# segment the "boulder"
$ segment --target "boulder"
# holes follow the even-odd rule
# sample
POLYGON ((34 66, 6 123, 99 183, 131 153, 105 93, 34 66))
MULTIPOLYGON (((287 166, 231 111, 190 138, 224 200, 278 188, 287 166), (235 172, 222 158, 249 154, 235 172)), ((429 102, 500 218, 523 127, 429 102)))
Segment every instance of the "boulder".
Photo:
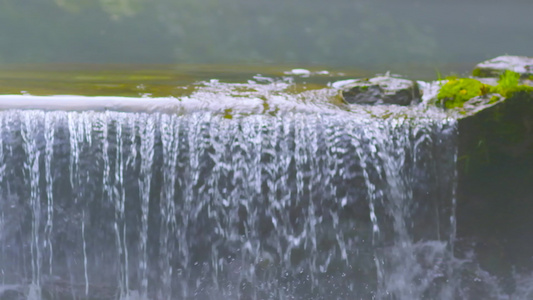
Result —
MULTIPOLYGON (((458 157, 457 168, 458 174, 457 197, 457 234, 458 240, 474 244, 479 262, 482 268, 492 273, 510 276, 513 271, 512 266, 533 268, 533 262, 530 258, 533 251, 533 241, 527 241, 523 238, 529 235, 533 226, 533 150, 533 92, 525 90, 517 92, 506 98, 498 94, 489 94, 473 98, 464 103, 463 107, 453 109, 459 112, 458 123, 458 157)), ((502 56, 477 65, 474 75, 481 76, 497 76, 507 70, 519 72, 523 77, 532 73, 528 66, 533 66, 533 58, 502 56)))
POLYGON ((530 78, 530 76, 533 76, 533 58, 529 57, 504 55, 506 56, 500 56, 483 62, 478 64, 473 71, 473 75, 477 77, 496 77, 503 73, 506 70, 510 70, 515 72, 520 73, 522 78, 530 78))
MULTIPOLYGON (((459 115, 458 119, 459 131, 459 156, 468 162, 470 168, 481 165, 494 162, 494 158, 501 157, 523 159, 527 156, 533 156, 533 91, 526 86, 531 86, 530 80, 521 80, 521 85, 517 87, 516 91, 506 98, 500 94, 490 93, 472 98, 464 103, 462 107, 453 108, 459 115), (482 148, 483 155, 475 154, 482 148)), ((523 75, 528 73, 529 68, 533 68, 533 58, 510 56, 501 56, 478 64, 474 73, 480 72, 484 75, 498 76, 507 70, 515 71, 523 75)), ((495 78, 479 78, 484 82, 495 81, 495 78)), ((464 160, 459 164, 466 164, 464 160)))
POLYGON ((341 96, 346 103, 351 104, 361 104, 365 105, 384 104, 391 104, 407 106, 419 102, 421 97, 418 85, 415 81, 399 78, 394 76, 388 75, 374 77, 369 79, 359 79, 352 82, 343 87, 341 91, 341 96))
POLYGON ((470 168, 469 172, 473 172, 480 165, 491 163, 499 157, 518 159, 533 155, 533 92, 519 92, 508 98, 488 95, 473 98, 466 102, 464 107, 456 109, 462 113, 458 120, 459 128, 459 157, 464 160, 461 164, 469 164, 464 168, 470 168), (491 97, 501 97, 496 101, 491 104, 491 97), (483 155, 479 155, 481 151, 483 155))

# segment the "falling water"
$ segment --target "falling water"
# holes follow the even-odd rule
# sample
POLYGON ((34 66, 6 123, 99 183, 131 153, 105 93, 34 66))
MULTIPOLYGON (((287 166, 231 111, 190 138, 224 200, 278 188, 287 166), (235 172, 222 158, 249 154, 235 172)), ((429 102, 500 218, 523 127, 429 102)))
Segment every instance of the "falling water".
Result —
POLYGON ((1 206, 2 210, 0 282, 30 299, 411 299, 447 297, 456 293, 457 286, 450 268, 453 225, 453 198, 455 147, 455 121, 446 117, 422 117, 397 116, 385 118, 339 111, 332 113, 287 112, 274 114, 254 114, 229 118, 210 112, 195 112, 187 114, 8 110, 0 112, 1 206))
POLYGON ((23 165, 23 169, 28 176, 24 176, 26 180, 25 185, 30 187, 30 194, 28 198, 31 214, 30 244, 31 276, 31 282, 29 292, 29 298, 36 298, 40 297, 41 291, 41 270, 42 256, 40 227, 41 213, 41 204, 39 184, 39 163, 40 153, 37 147, 37 128, 40 126, 39 121, 44 116, 42 112, 31 114, 27 114, 23 116, 21 131, 23 141, 23 151, 27 154, 26 159, 23 165))

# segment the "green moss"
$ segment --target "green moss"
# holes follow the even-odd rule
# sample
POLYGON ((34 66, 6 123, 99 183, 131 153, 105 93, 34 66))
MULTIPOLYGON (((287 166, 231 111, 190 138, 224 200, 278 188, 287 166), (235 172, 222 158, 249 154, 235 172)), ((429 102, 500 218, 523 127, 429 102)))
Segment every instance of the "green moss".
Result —
POLYGON ((232 109, 225 109, 224 112, 223 118, 228 119, 233 119, 233 116, 232 109))
POLYGON ((469 78, 448 78, 448 82, 442 86, 437 96, 438 100, 447 108, 462 107, 465 102, 474 97, 482 95, 487 94, 490 88, 488 85, 482 83, 478 80, 469 78))
POLYGON ((521 74, 507 70, 500 76, 497 86, 491 87, 491 92, 500 94, 505 97, 510 97, 515 92, 523 89, 528 86, 523 86, 519 85, 520 75, 521 74))
MULTIPOLYGON (((496 86, 484 84, 478 80, 470 78, 447 78, 448 82, 442 86, 436 98, 447 108, 452 108, 463 107, 464 103, 472 98, 490 93, 496 93, 501 95, 506 98, 511 97, 514 93, 522 91, 533 91, 533 87, 519 84, 520 74, 512 71, 506 70, 501 76, 496 86)), ((498 100, 498 96, 493 96, 488 103, 493 103, 498 100)), ((477 72, 474 69, 474 74, 477 72)))
POLYGON ((491 104, 496 102, 501 98, 499 97, 495 95, 494 97, 493 95, 489 101, 490 105, 491 104))

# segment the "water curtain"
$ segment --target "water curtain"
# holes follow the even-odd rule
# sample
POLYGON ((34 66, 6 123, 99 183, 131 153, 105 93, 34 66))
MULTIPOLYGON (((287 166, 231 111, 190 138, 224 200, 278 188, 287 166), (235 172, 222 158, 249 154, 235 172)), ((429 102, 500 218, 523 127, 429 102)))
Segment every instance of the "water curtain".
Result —
POLYGON ((450 264, 455 230, 454 205, 456 123, 450 118, 356 116, 347 112, 255 114, 230 118, 211 112, 196 112, 184 114, 80 111, 4 110, 0 117, 0 285, 33 299, 410 299, 453 297, 457 287, 450 264))

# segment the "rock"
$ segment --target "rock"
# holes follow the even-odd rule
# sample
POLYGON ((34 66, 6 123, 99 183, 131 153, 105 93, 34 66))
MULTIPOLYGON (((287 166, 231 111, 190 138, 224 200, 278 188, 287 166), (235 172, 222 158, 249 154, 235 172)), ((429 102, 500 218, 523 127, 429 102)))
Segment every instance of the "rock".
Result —
MULTIPOLYGON (((473 97, 459 107, 450 108, 449 112, 457 112, 457 182, 456 192, 457 248, 467 244, 475 245, 475 252, 481 268, 499 276, 511 277, 515 271, 511 266, 519 268, 533 268, 531 257, 533 250, 533 242, 525 241, 524 236, 529 235, 533 226, 533 145, 533 91, 522 86, 532 86, 533 58, 513 56, 500 56, 477 65, 472 75, 485 78, 474 78, 496 87, 498 79, 507 69, 518 73, 522 76, 518 87, 513 93, 504 93, 507 97, 495 91, 473 97)), ((424 99, 428 104, 436 103, 435 83, 420 84, 425 94, 424 99)))
MULTIPOLYGON (((502 160, 508 162, 514 160, 533 160, 533 91, 527 88, 529 81, 525 80, 521 82, 523 89, 518 89, 507 98, 500 94, 490 93, 474 97, 468 100, 460 107, 452 108, 458 115, 458 122, 459 138, 458 151, 459 159, 458 163, 460 176, 473 177, 482 176, 484 167, 495 164, 502 160)), ((496 74, 491 72, 503 73, 506 69, 527 74, 529 67, 533 68, 533 58, 510 56, 501 56, 476 65, 477 69, 484 74, 496 74)), ((487 79, 494 80, 494 78, 478 78, 483 81, 487 79)))
POLYGON ((512 56, 507 55, 503 56, 500 56, 483 62, 478 64, 473 71, 473 75, 477 77, 496 77, 503 73, 506 70, 510 70, 515 72, 520 73, 522 78, 528 78, 533 75, 533 58, 529 57, 521 56, 512 56))
POLYGON ((388 75, 380 76, 368 79, 358 79, 343 87, 341 91, 341 95, 345 102, 351 104, 362 104, 366 105, 381 104, 393 104, 406 106, 419 102, 421 97, 419 90, 418 84, 414 81, 404 79, 388 75))
MULTIPOLYGON (((499 94, 490 94, 474 97, 464 103, 463 107, 453 109, 461 115, 458 119, 457 171, 456 210, 458 239, 475 245, 476 254, 481 268, 499 276, 511 276, 515 270, 510 266, 532 268, 531 253, 533 253, 533 242, 525 242, 523 237, 528 235, 533 227, 533 200, 533 115, 533 91, 527 89, 517 90, 507 98, 499 94)), ((522 79, 520 85, 531 85, 531 77, 533 73, 533 58, 514 56, 500 56, 477 65, 472 75, 483 77, 496 77, 508 70, 519 73, 522 79)), ((495 85, 495 78, 477 78, 488 84, 495 85)))
POLYGON ((463 108, 461 108, 462 115, 459 119, 460 149, 459 154, 468 158, 470 167, 492 162, 494 157, 520 158, 533 155, 533 92, 519 92, 508 98, 504 98, 498 95, 475 97, 466 102, 463 108), (500 97, 490 104, 491 97, 500 97), (480 150, 483 155, 478 156, 480 150))
POLYGON ((501 101, 505 100, 505 98, 498 94, 488 94, 486 95, 478 96, 470 99, 463 104, 463 107, 457 109, 463 116, 463 118, 469 116, 473 115, 481 111, 489 108, 492 106, 498 105, 501 101))
POLYGON ((494 96, 476 97, 466 102, 463 109, 464 114, 458 120, 457 198, 457 237, 461 240, 470 240, 477 245, 475 250, 479 254, 480 264, 483 269, 508 275, 512 273, 511 265, 532 268, 531 254, 533 250, 533 242, 524 242, 524 237, 533 229, 533 183, 533 92, 518 92, 508 98, 502 97, 494 102, 489 100, 494 96), (500 242, 499 247, 488 246, 492 240, 500 242))

